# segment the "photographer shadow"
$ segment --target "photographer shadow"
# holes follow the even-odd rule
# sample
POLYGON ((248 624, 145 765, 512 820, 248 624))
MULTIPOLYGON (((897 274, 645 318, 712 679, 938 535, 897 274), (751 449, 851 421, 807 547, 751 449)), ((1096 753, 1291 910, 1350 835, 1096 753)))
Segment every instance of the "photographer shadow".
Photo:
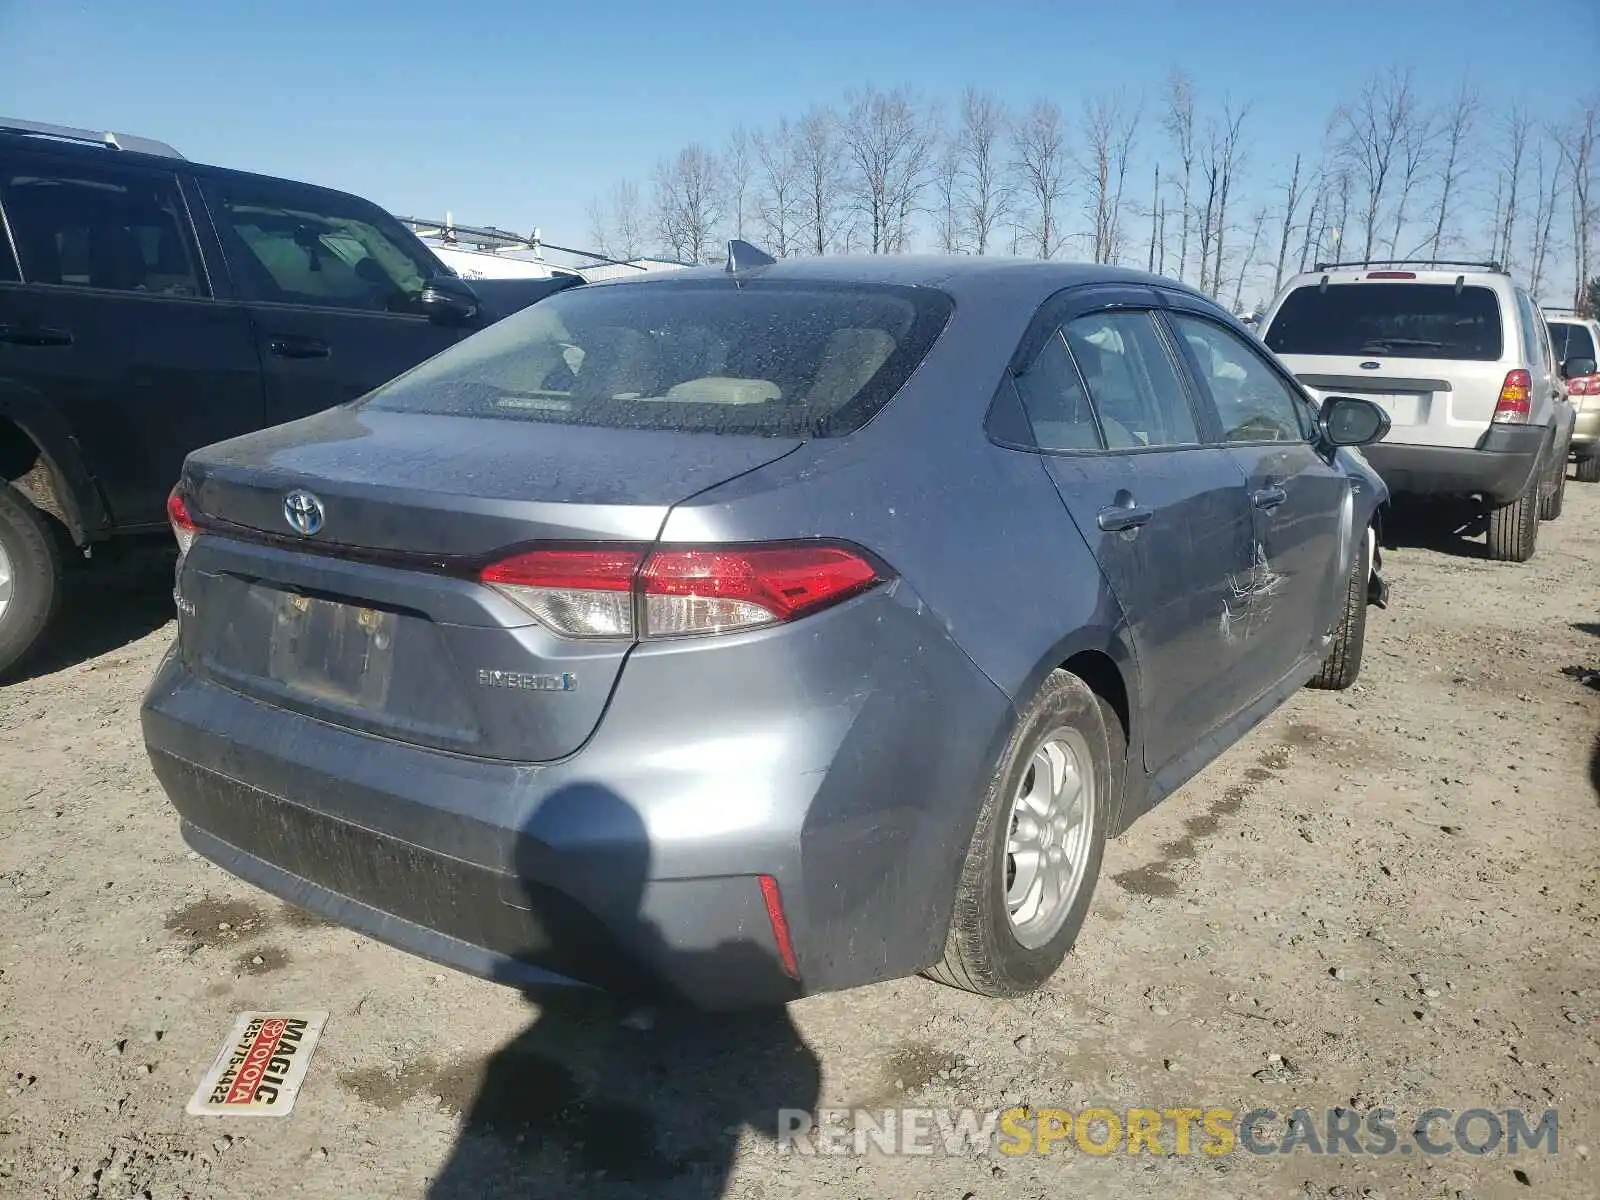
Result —
MULTIPOLYGON (((742 1012, 705 1012, 647 982, 643 968, 621 960, 603 981, 607 991, 564 987, 526 987, 523 996, 536 1011, 524 1029, 488 1059, 472 1091, 452 1153, 427 1191, 430 1200, 483 1200, 591 1195, 646 1196, 707 1200, 724 1195, 745 1133, 773 1142, 779 1135, 779 1109, 816 1110, 821 1066, 781 1004, 742 1012)), ((549 877, 541 833, 577 821, 590 836, 581 869, 603 871, 608 881, 605 932, 623 934, 635 962, 670 962, 675 978, 710 980, 773 970, 774 951, 753 941, 727 942, 701 951, 669 947, 640 911, 649 869, 648 836, 637 812, 611 790, 587 784, 558 793, 543 804, 523 839, 517 874, 522 881, 549 877)))

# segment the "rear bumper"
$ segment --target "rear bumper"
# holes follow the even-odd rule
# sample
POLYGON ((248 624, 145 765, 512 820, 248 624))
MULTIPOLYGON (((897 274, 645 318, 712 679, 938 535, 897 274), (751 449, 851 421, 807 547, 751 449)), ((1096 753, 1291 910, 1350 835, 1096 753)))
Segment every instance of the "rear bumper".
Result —
POLYGON ((510 985, 580 984, 716 1009, 745 1008, 914 973, 938 959, 957 875, 992 755, 1010 720, 1007 698, 900 596, 872 594, 806 621, 826 667, 760 660, 793 652, 779 630, 747 637, 717 678, 724 695, 699 695, 672 651, 634 654, 602 726, 579 755, 543 766, 471 759, 347 730, 246 697, 192 673, 175 653, 149 687, 141 714, 148 755, 193 848, 239 877, 290 902, 417 955, 510 985), (776 881, 799 978, 787 972, 760 878, 776 881), (863 674, 891 664, 898 661, 903 687, 864 691, 863 674))
POLYGON ((1454 448, 1382 442, 1363 447, 1363 454, 1385 482, 1394 497, 1446 499, 1482 495, 1493 507, 1511 503, 1523 494, 1535 470, 1547 432, 1544 427, 1492 427, 1475 448, 1454 448))

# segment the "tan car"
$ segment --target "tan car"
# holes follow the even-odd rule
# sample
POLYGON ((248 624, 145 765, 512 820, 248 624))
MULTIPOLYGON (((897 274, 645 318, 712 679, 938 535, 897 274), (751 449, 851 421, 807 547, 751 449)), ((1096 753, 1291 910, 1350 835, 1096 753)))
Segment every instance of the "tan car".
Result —
POLYGON ((1547 320, 1557 360, 1566 381, 1571 401, 1577 411, 1571 442, 1571 459, 1575 462, 1577 480, 1590 483, 1600 482, 1600 371, 1597 367, 1597 352, 1600 348, 1600 322, 1593 317, 1583 317, 1570 310, 1546 310, 1547 320))

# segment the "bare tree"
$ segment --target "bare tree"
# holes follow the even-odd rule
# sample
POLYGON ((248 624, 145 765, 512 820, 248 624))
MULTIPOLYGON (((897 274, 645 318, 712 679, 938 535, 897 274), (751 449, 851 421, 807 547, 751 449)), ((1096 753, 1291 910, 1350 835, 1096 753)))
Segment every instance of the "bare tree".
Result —
POLYGON ((1553 138, 1546 132, 1542 131, 1535 146, 1536 205, 1531 246, 1531 259, 1529 275, 1529 290, 1536 298, 1540 294, 1551 247, 1555 213, 1560 199, 1562 178, 1561 163, 1563 151, 1555 146, 1553 138), (1547 158, 1554 158, 1554 162, 1547 163, 1547 158))
POLYGON ((750 141, 757 184, 754 208, 761 221, 766 249, 777 257, 788 257, 799 249, 799 231, 801 222, 802 181, 794 129, 785 118, 772 133, 758 133, 750 141))
POLYGON ((1440 189, 1434 210, 1433 230, 1429 244, 1430 258, 1438 260, 1444 243, 1452 203, 1461 189, 1463 177, 1470 166, 1470 143, 1481 105, 1477 91, 1468 81, 1464 81, 1449 103, 1440 121, 1440 134, 1443 140, 1444 158, 1440 172, 1440 189))
POLYGON ((932 172, 935 233, 940 250, 951 254, 961 252, 963 245, 963 220, 961 208, 961 156, 957 145, 946 140, 939 153, 932 172))
POLYGON ((829 108, 814 108, 802 118, 797 130, 795 147, 800 186, 801 222, 806 248, 818 255, 828 254, 848 231, 849 222, 846 201, 847 178, 842 162, 844 150, 837 116, 829 108))
POLYGON ((1582 103, 1569 127, 1561 132, 1559 143, 1563 161, 1567 169, 1576 274, 1573 305, 1581 311, 1585 308, 1592 265, 1593 243, 1600 217, 1600 201, 1596 195, 1596 174, 1597 140, 1600 136, 1600 93, 1582 103))
POLYGON ((1395 258, 1406 223, 1410 201, 1421 179, 1433 147, 1435 132, 1433 114, 1420 106, 1413 104, 1402 125, 1400 144, 1398 194, 1394 212, 1394 223, 1389 245, 1389 255, 1395 258))
POLYGON ((1180 248, 1177 276, 1183 280, 1188 264, 1190 225, 1192 211, 1191 190, 1196 151, 1195 140, 1195 106, 1193 84, 1185 74, 1175 71, 1168 78, 1166 92, 1166 107, 1163 124, 1179 160, 1180 248))
POLYGON ((1235 109, 1231 101, 1226 101, 1220 119, 1214 118, 1209 122, 1207 141, 1201 156, 1201 174, 1205 184, 1207 197, 1201 224, 1201 288, 1219 296, 1222 291, 1228 204, 1244 158, 1241 137, 1243 123, 1250 110, 1248 104, 1235 109))
POLYGON ((1247 250, 1241 261, 1235 284, 1232 306, 1233 312, 1238 312, 1242 303, 1244 281, 1249 270, 1254 264, 1267 217, 1267 208, 1258 209, 1252 220, 1252 236, 1247 250))
POLYGON ((1066 176, 1069 154, 1066 125, 1061 109, 1052 102, 1040 99, 1034 102, 1017 126, 1014 135, 1014 170, 1027 197, 1031 220, 1028 235, 1039 258, 1051 258, 1060 250, 1062 239, 1059 224, 1059 210, 1066 194, 1066 176))
POLYGON ((1319 254, 1327 228, 1327 197, 1328 181, 1324 175, 1313 195, 1302 238, 1298 270, 1304 272, 1310 264, 1314 251, 1319 254))
POLYGON ((1004 106, 992 94, 969 88, 962 95, 959 128, 955 143, 963 186, 962 197, 966 225, 971 234, 974 252, 981 255, 988 252, 991 238, 1010 214, 1014 198, 1014 188, 1003 158, 1004 140, 1010 126, 1010 118, 1004 106))
POLYGON ((715 253, 715 237, 725 218, 723 172, 717 157, 697 142, 685 148, 674 157, 658 164, 655 175, 655 203, 658 232, 662 241, 680 261, 695 263, 710 261, 715 253))
POLYGON ((1090 193, 1086 207, 1093 222, 1093 256, 1096 263, 1114 263, 1120 248, 1125 179, 1141 116, 1141 105, 1120 91, 1085 100, 1083 126, 1086 160, 1082 169, 1089 179, 1090 193))
POLYGON ((1161 204, 1161 190, 1160 165, 1159 160, 1155 165, 1150 213, 1151 227, 1146 268, 1149 273, 1156 272, 1157 249, 1161 236, 1160 220, 1161 204))
POLYGON ((604 199, 596 197, 589 203, 590 236, 597 250, 608 257, 625 261, 641 258, 645 251, 644 221, 638 184, 628 180, 618 180, 604 199))
POLYGON ((1283 214, 1281 219, 1280 240, 1274 279, 1274 295, 1280 289, 1286 269, 1290 243, 1294 232, 1298 208, 1303 200, 1305 191, 1301 181, 1302 156, 1296 153, 1290 180, 1285 190, 1283 214))
POLYGON ((1403 154, 1408 131, 1416 120, 1417 103, 1410 70, 1393 69, 1369 80, 1355 103, 1341 110, 1342 149, 1360 190, 1364 239, 1363 259, 1371 260, 1376 241, 1380 214, 1391 183, 1398 156, 1403 154))
POLYGON ((1528 142, 1532 129, 1532 117, 1520 103, 1514 103, 1509 110, 1505 122, 1505 142, 1500 177, 1505 201, 1499 224, 1499 234, 1495 258, 1509 269, 1514 260, 1516 226, 1518 215, 1518 200, 1528 142))
POLYGON ((741 126, 730 134, 722 162, 734 237, 742 239, 746 237, 746 220, 751 214, 747 211, 754 172, 751 138, 741 126))
POLYGON ((855 207, 866 226, 871 253, 888 253, 901 248, 907 237, 910 214, 926 182, 927 162, 934 140, 933 129, 919 112, 915 97, 904 87, 887 92, 870 88, 848 96, 848 111, 842 129, 843 148, 853 170, 851 185, 855 207))

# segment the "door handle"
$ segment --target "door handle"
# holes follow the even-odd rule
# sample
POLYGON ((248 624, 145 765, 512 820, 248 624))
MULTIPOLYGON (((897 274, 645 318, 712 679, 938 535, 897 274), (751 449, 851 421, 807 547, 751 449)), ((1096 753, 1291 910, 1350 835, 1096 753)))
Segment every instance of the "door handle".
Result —
POLYGON ((1274 509, 1287 501, 1287 493, 1283 488, 1276 486, 1270 486, 1252 492, 1251 500, 1254 507, 1265 510, 1274 509))
POLYGON ((1150 521, 1154 515, 1154 509, 1130 503, 1126 505, 1114 505, 1101 509, 1097 515, 1097 523, 1100 529, 1107 532, 1123 532, 1136 530, 1150 521))
POLYGON ((13 326, 0 326, 0 342, 14 345, 34 347, 59 347, 72 345, 74 339, 69 331, 44 328, 21 328, 13 326))
POLYGON ((309 359, 330 357, 330 348, 326 343, 310 339, 290 338, 282 338, 269 341, 268 349, 273 355, 288 359, 309 359))

